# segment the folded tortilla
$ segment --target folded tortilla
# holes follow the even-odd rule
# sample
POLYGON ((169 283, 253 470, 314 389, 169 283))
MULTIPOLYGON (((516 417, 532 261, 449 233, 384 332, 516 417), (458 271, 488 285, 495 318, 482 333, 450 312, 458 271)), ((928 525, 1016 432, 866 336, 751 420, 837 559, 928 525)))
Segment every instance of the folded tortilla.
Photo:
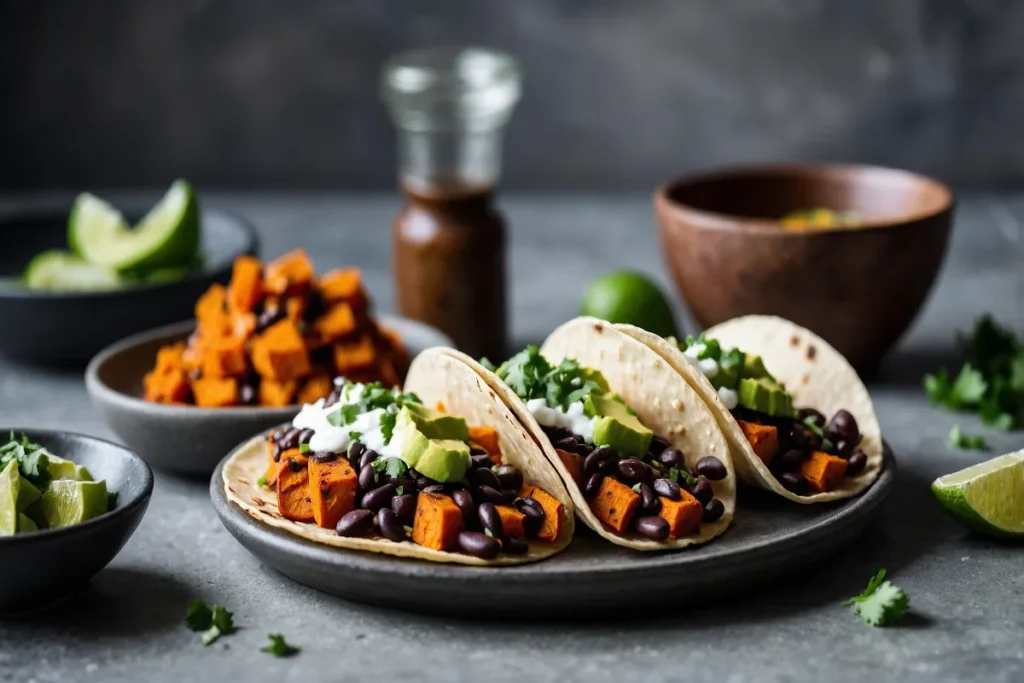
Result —
POLYGON ((685 454, 687 466, 692 468, 700 458, 709 455, 717 457, 727 469, 727 475, 723 480, 710 482, 715 496, 724 504, 725 512, 719 520, 701 525, 700 533, 673 540, 655 541, 634 533, 619 535, 606 528, 594 514, 583 494, 562 462, 550 441, 524 403, 498 376, 464 354, 451 350, 447 352, 469 365, 505 400, 508 420, 517 419, 533 434, 543 453, 558 472, 569 491, 580 519, 605 539, 618 545, 645 551, 673 549, 704 543, 723 533, 731 523, 735 510, 736 482, 729 446, 713 415, 702 399, 672 367, 647 346, 616 330, 609 323, 593 318, 581 317, 568 322, 555 330, 542 345, 541 352, 552 364, 568 358, 601 372, 610 386, 635 412, 643 424, 668 440, 685 454))
POLYGON ((711 383, 677 347, 659 336, 630 325, 615 325, 617 329, 653 349, 685 378, 712 410, 733 451, 737 472, 742 482, 769 490, 797 503, 819 503, 851 497, 862 492, 876 480, 883 466, 883 453, 880 427, 868 391, 854 369, 840 353, 816 334, 787 320, 773 316, 751 315, 730 320, 704 331, 706 338, 718 340, 722 346, 760 355, 766 368, 793 396, 794 406, 818 409, 828 418, 841 408, 850 412, 856 420, 862 437, 859 447, 867 454, 867 466, 858 476, 844 478, 843 485, 832 491, 801 496, 786 490, 754 452, 735 419, 711 383))
POLYGON ((419 354, 410 367, 404 389, 417 394, 428 408, 442 403, 448 413, 465 418, 469 425, 494 427, 497 431, 503 462, 517 467, 523 474, 525 483, 538 486, 564 505, 564 517, 559 538, 551 544, 531 539, 529 552, 522 555, 501 554, 495 559, 485 560, 464 553, 438 551, 418 545, 408 540, 400 543, 381 538, 339 536, 333 529, 321 528, 315 524, 288 520, 279 514, 275 490, 261 487, 256 482, 265 471, 267 462, 266 438, 258 435, 238 447, 223 467, 223 482, 228 499, 258 521, 311 541, 340 548, 446 563, 489 566, 524 564, 548 558, 564 549, 572 538, 574 527, 574 508, 572 500, 554 468, 543 454, 530 433, 515 419, 510 419, 504 403, 473 369, 438 348, 431 348, 419 354))

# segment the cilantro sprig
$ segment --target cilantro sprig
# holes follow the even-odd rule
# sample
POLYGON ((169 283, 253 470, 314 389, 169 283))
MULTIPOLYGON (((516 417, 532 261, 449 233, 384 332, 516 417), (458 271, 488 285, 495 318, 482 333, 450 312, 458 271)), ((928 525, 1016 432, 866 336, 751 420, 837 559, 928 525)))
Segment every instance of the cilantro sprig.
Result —
POLYGON ((272 634, 268 634, 269 643, 260 649, 260 651, 280 658, 293 656, 302 650, 298 647, 288 644, 282 634, 272 634))
POLYGON ((861 594, 847 600, 842 605, 847 606, 852 606, 854 613, 870 625, 877 627, 882 627, 894 625, 903 619, 909 607, 909 596, 901 589, 885 579, 886 569, 881 569, 869 582, 868 586, 861 594))
POLYGON ((497 374, 524 401, 542 398, 551 406, 559 406, 566 410, 571 403, 584 400, 593 393, 608 390, 599 373, 579 365, 576 361, 567 358, 554 366, 540 354, 538 347, 530 345, 497 368, 497 374))
POLYGON ((233 620, 233 613, 220 605, 214 605, 212 609, 200 598, 196 598, 190 603, 186 615, 186 624, 189 629, 196 632, 202 632, 202 641, 205 647, 212 644, 223 635, 232 633, 236 630, 233 620))
POLYGON ((1024 425, 1024 343, 1011 331, 997 324, 989 314, 976 321, 973 331, 968 335, 960 335, 959 344, 963 352, 965 362, 956 376, 952 377, 945 368, 924 377, 923 385, 932 402, 947 409, 977 412, 983 421, 1000 429, 1008 430, 1024 425))
POLYGON ((380 408, 386 411, 380 418, 380 424, 385 443, 389 443, 393 434, 399 410, 408 403, 423 403, 415 393, 403 392, 396 388, 387 388, 379 381, 362 386, 362 391, 357 399, 351 400, 353 390, 357 385, 353 383, 346 384, 342 393, 342 402, 335 411, 327 415, 328 422, 335 427, 339 427, 353 424, 360 415, 380 408))
POLYGON ((13 431, 9 434, 8 441, 0 446, 0 471, 4 470, 11 461, 16 461, 20 474, 41 490, 48 485, 51 479, 48 467, 49 463, 46 450, 40 445, 31 441, 26 435, 16 438, 13 431))
POLYGON ((983 436, 963 434, 958 425, 954 425, 951 430, 949 436, 951 445, 955 448, 969 450, 986 450, 988 446, 983 436))

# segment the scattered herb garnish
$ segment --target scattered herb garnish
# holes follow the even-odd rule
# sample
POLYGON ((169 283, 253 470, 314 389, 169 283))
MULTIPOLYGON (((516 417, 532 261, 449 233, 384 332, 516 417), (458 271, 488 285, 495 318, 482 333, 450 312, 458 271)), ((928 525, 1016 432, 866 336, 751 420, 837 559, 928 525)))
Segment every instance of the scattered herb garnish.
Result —
POLYGON ((681 471, 675 467, 671 467, 669 471, 669 475, 671 480, 678 483, 681 475, 681 471))
POLYGON ((385 439, 385 444, 389 442, 393 431, 397 413, 407 403, 422 403, 414 393, 386 388, 380 381, 363 385, 359 398, 352 400, 353 383, 347 383, 342 390, 342 404, 334 411, 327 415, 327 419, 330 424, 337 427, 353 424, 359 415, 378 409, 387 411, 381 416, 380 423, 385 439))
POLYGON ((381 457, 372 462, 372 466, 375 472, 385 472, 388 477, 393 478, 398 477, 405 473, 408 469, 406 464, 401 458, 393 457, 381 457))
POLYGON ((831 452, 835 445, 824 434, 821 428, 816 424, 814 416, 807 416, 803 421, 803 425, 810 431, 818 437, 821 442, 821 450, 827 452, 831 452))
POLYGON ((400 486, 396 487, 395 495, 396 495, 400 496, 404 494, 404 488, 403 486, 400 486))
POLYGON ((196 598, 189 605, 186 616, 186 626, 193 631, 202 631, 202 641, 205 647, 212 644, 222 635, 231 634, 235 629, 233 618, 233 614, 221 605, 216 605, 211 609, 201 598, 196 598))
POLYGON ((961 432, 958 425, 954 425, 951 430, 949 436, 950 442, 953 447, 960 449, 983 450, 987 449, 987 445, 984 437, 975 435, 968 435, 961 432))
POLYGON ((267 486, 268 482, 265 476, 261 475, 257 480, 257 485, 262 488, 267 486))
POLYGON ((894 625, 902 619, 908 610, 909 602, 909 596, 901 589, 885 579, 886 569, 881 569, 870 581, 864 592, 844 602, 844 606, 853 606, 853 611, 867 623, 873 626, 881 627, 894 625))
POLYGON ((565 359, 557 366, 552 366, 540 353, 538 347, 531 345, 504 363, 496 372, 523 401, 542 398, 551 406, 559 406, 565 409, 572 403, 585 400, 592 392, 605 390, 596 373, 579 365, 575 360, 565 359))
POLYGON ((31 441, 25 434, 17 439, 12 431, 7 442, 0 446, 0 472, 4 469, 10 461, 16 461, 21 475, 27 479, 39 489, 43 489, 49 484, 51 477, 48 470, 48 459, 46 450, 40 445, 31 441))
POLYGON ((291 645, 286 642, 282 634, 268 634, 269 644, 261 648, 259 651, 270 654, 276 657, 288 657, 297 654, 301 649, 291 645))
POLYGON ((640 493, 640 489, 641 485, 639 482, 631 487, 634 492, 638 494, 640 493))
POLYGON ((311 450, 309 445, 308 443, 304 443, 299 445, 299 449, 300 453, 304 454, 307 453, 311 450))
POLYGON ((933 403, 951 410, 977 411, 984 422, 1006 431, 1024 424, 1024 345, 1013 332, 997 324, 989 314, 978 319, 970 336, 959 335, 959 344, 963 350, 965 362, 956 377, 952 379, 945 368, 924 377, 924 388, 933 403))

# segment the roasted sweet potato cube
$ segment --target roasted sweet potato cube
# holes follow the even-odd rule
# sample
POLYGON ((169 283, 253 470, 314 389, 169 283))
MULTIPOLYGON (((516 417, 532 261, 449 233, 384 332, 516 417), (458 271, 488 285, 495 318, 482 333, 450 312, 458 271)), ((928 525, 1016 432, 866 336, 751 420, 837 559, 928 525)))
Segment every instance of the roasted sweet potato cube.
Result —
POLYGON ((224 407, 238 404, 238 382, 236 378, 230 377, 226 378, 202 377, 191 382, 191 387, 195 400, 196 405, 202 407, 224 407))
POLYGON ((357 330, 357 322, 351 307, 346 303, 340 303, 332 306, 322 315, 314 320, 310 328, 309 334, 311 342, 314 346, 327 345, 338 341, 357 330))
POLYGON ((339 458, 329 462, 319 462, 313 459, 308 460, 309 480, 309 490, 312 506, 313 517, 317 525, 324 528, 334 529, 342 516, 354 509, 358 477, 347 459, 339 458))
POLYGON ((310 372, 310 358, 302 337, 294 321, 285 319, 276 323, 254 338, 251 345, 252 362, 257 372, 263 377, 279 382, 285 382, 299 379, 310 372))
POLYGON ((277 492, 279 512, 283 517, 296 521, 304 522, 313 521, 313 508, 309 488, 309 473, 306 456, 302 455, 297 449, 291 449, 283 453, 278 464, 277 477, 277 492))
POLYGON ((284 303, 286 316, 297 323, 303 320, 309 307, 309 303, 307 298, 303 296, 290 296, 285 298, 284 303))
POLYGON ((343 268, 333 270, 323 275, 318 282, 318 287, 325 301, 330 302, 347 301, 361 293, 361 274, 359 268, 343 268))
POLYGON ((203 359, 202 370, 204 378, 221 378, 244 375, 247 370, 247 362, 244 339, 232 336, 224 336, 212 340, 206 348, 203 359))
POLYGON ((420 492, 417 497, 417 503, 413 526, 412 537, 413 542, 425 547, 440 551, 452 550, 456 546, 459 534, 464 528, 462 512, 450 497, 444 494, 420 492))
POLYGON ((686 491, 681 491, 682 496, 680 500, 672 500, 666 497, 660 497, 661 503, 659 515, 669 523, 669 536, 674 539, 694 532, 699 529, 703 514, 703 507, 699 501, 686 491))
POLYGON ((245 340, 249 339, 255 331, 257 324, 257 319, 254 313, 233 312, 230 317, 230 335, 238 339, 245 340))
POLYGON ((228 324, 226 289, 221 284, 213 284, 198 300, 195 307, 195 316, 200 334, 210 337, 220 336, 226 332, 228 324))
POLYGON ((372 339, 367 335, 355 342, 338 344, 333 347, 333 354, 336 371, 343 375, 352 371, 372 366, 376 358, 376 351, 372 339))
POLYGON ((501 520, 504 535, 512 537, 525 537, 526 534, 524 526, 525 515, 514 507, 511 506, 499 505, 496 509, 501 520))
POLYGON ((471 446, 480 448, 488 453, 495 464, 500 464, 501 460, 501 452, 498 433, 495 428, 487 426, 471 426, 469 428, 469 442, 471 446))
POLYGON ((313 403, 319 399, 327 396, 333 390, 333 383, 332 378, 328 374, 321 372, 317 372, 306 379, 299 390, 295 402, 299 404, 313 403))
POLYGON ((556 453, 572 479, 578 486, 583 486, 582 476, 582 457, 576 453, 560 449, 556 449, 556 453))
POLYGON ((278 450, 278 457, 275 459, 275 445, 268 435, 267 444, 268 465, 264 475, 267 486, 276 486, 278 464, 281 453, 278 450))
POLYGON ((623 534, 629 529, 634 515, 640 503, 640 496, 629 487, 606 475, 602 481, 601 485, 595 497, 589 503, 591 509, 602 523, 617 534, 623 534))
POLYGON ((278 382, 266 378, 262 378, 259 384, 259 402, 261 406, 280 407, 292 404, 295 395, 298 388, 298 381, 294 380, 283 382, 278 382))
POLYGON ((186 348, 184 342, 179 342, 172 345, 162 347, 157 352, 155 368, 158 372, 184 368, 183 357, 186 348))
POLYGON ((545 518, 536 535, 537 539, 550 542, 556 541, 559 537, 563 520, 564 506, 560 502, 545 491, 535 486, 527 484, 523 486, 519 493, 520 497, 531 497, 541 505, 545 512, 545 518))
POLYGON ((163 370, 155 369, 144 376, 144 396, 146 400, 162 403, 183 403, 187 401, 191 391, 187 373, 182 369, 171 368, 163 370))
POLYGON ((236 258, 233 267, 232 277, 228 287, 227 298, 229 307, 235 311, 244 312, 253 312, 262 295, 262 280, 263 266, 259 260, 251 256, 245 255, 236 258))
POLYGON ((282 296, 302 293, 311 285, 314 275, 314 266, 305 251, 301 249, 296 249, 277 258, 266 265, 264 276, 263 288, 266 293, 282 296))
POLYGON ((778 452, 779 444, 778 431, 776 427, 772 426, 737 420, 739 426, 757 456, 763 461, 765 465, 769 465, 778 452))
POLYGON ((848 464, 846 460, 820 451, 815 451, 800 465, 800 472, 806 479, 812 491, 820 493, 833 490, 843 482, 848 464))

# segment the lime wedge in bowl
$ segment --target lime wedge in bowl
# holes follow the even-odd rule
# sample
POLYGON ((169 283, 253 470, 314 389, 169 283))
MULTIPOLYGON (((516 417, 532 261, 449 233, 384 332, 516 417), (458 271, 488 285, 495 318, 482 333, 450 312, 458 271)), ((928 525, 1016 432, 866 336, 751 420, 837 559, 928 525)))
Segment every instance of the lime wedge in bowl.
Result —
POLYGON ((940 502, 955 519, 969 528, 983 534, 1003 537, 1024 538, 1024 450, 991 459, 937 479, 932 483, 932 490, 940 502))
POLYGON ((83 465, 47 453, 47 468, 50 475, 53 480, 60 479, 78 481, 93 481, 93 477, 87 468, 83 465))
POLYGON ((42 512, 49 528, 60 528, 77 524, 106 513, 108 509, 106 485, 104 481, 94 482, 90 481, 54 480, 43 495, 41 501, 42 512))
POLYGON ((116 271, 110 268, 90 263, 71 253, 57 250, 49 250, 41 253, 34 257, 26 267, 23 276, 24 284, 31 289, 58 291, 104 291, 114 289, 122 285, 123 281, 116 271))
POLYGON ((16 460, 11 460, 0 472, 0 536, 7 536, 16 534, 18 518, 17 503, 21 480, 16 460))
POLYGON ((191 265, 199 248, 200 230, 199 204, 192 186, 185 180, 176 180, 170 187, 165 195, 134 228, 129 228, 122 215, 105 202, 88 193, 79 195, 70 213, 68 230, 69 242, 74 252, 89 262, 123 272, 142 274, 160 268, 172 268, 191 265))

